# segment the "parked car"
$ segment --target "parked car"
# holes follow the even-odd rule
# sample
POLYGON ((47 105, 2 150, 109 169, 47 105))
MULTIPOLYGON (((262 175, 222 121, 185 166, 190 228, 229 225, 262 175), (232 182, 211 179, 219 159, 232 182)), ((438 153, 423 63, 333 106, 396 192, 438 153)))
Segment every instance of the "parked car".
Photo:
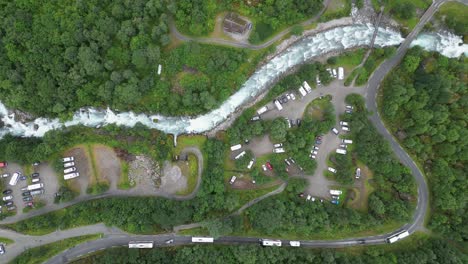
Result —
POLYGON ((66 162, 68 163, 64 163, 64 168, 71 167, 75 165, 75 163, 73 162, 66 162))
POLYGON ((22 193, 22 196, 30 196, 30 191, 26 191, 22 193))
POLYGON ((12 205, 14 206, 7 207, 7 210, 10 211, 17 209, 16 208, 16 206, 12 205))
POLYGON ((337 205, 339 204, 339 201, 337 200, 332 200, 331 203, 337 205))
POLYGON ((293 163, 295 164, 296 163, 294 159, 291 157, 289 157, 289 160, 293 163))
POLYGON ((345 144, 340 144, 339 147, 343 149, 347 149, 347 145, 345 144))
POLYGON ((65 157, 61 160, 64 162, 69 162, 74 161, 74 157, 72 156, 68 157, 65 157))
POLYGON ((336 135, 340 134, 339 133, 339 132, 336 128, 332 128, 332 132, 336 135))
POLYGON ((6 254, 5 253, 5 249, 3 244, 0 244, 0 255, 6 254))
POLYGON ((23 197, 23 201, 26 201, 24 202, 28 201, 32 201, 33 198, 30 196, 26 196, 28 197, 23 197))
POLYGON ((311 154, 316 155, 319 153, 315 150, 311 150, 311 154))
POLYGON ((13 201, 9 201, 5 203, 6 206, 9 207, 7 206, 12 206, 13 205, 13 201))
POLYGON ((36 178, 40 176, 40 174, 38 173, 34 173, 30 176, 32 176, 32 178, 36 178))
POLYGON ((3 193, 4 195, 8 195, 12 193, 12 190, 11 189, 7 189, 3 191, 3 193))
POLYGON ((34 203, 33 205, 33 202, 28 202, 24 204, 26 205, 25 206, 33 207, 34 203))
POLYGON ((319 150, 319 147, 315 146, 312 148, 315 150, 319 150))
POLYGON ((279 148, 283 146, 283 144, 282 143, 278 143, 273 145, 275 149, 276 148, 279 148))
POLYGON ((2 162, 0 162, 0 168, 4 168, 8 166, 8 163, 4 161, 2 162))
POLYGON ((333 172, 331 173, 336 173, 336 169, 332 168, 333 167, 328 167, 328 171, 333 172))
POLYGON ((261 119, 259 115, 256 115, 252 117, 251 120, 252 121, 257 121, 261 119))
POLYGON ((2 178, 6 178, 10 176, 10 173, 5 173, 1 175, 2 178))
POLYGON ((262 166, 263 171, 266 171, 267 169, 266 165, 264 163, 262 166))
POLYGON ((317 140, 316 139, 315 144, 319 145, 323 142, 321 140, 317 140))
POLYGON ((349 126, 349 123, 344 121, 340 121, 340 125, 343 126, 349 126))
POLYGON ((313 159, 316 159, 316 155, 311 155, 309 156, 313 159))
POLYGON ((316 140, 322 140, 322 135, 321 137, 320 135, 316 137, 316 140))
POLYGON ((18 178, 21 180, 26 180, 27 178, 27 177, 23 175, 18 178))
POLYGON ((346 109, 353 110, 354 109, 353 106, 349 105, 346 105, 346 109))
POLYGON ((273 167, 270 162, 266 162, 266 164, 267 168, 271 171, 273 170, 273 167))
POLYGON ((289 166, 291 165, 290 161, 288 159, 284 159, 285 163, 289 166))
POLYGON ((13 199, 14 198, 10 195, 3 197, 3 201, 9 201, 13 199))
POLYGON ((350 114, 352 114, 352 110, 345 110, 345 113, 350 114))
POLYGON ((297 126, 300 126, 301 124, 301 119, 297 119, 296 122, 297 126))
POLYGON ((290 93, 289 96, 290 94, 290 99, 293 100, 297 99, 296 98, 294 94, 295 93, 290 93))

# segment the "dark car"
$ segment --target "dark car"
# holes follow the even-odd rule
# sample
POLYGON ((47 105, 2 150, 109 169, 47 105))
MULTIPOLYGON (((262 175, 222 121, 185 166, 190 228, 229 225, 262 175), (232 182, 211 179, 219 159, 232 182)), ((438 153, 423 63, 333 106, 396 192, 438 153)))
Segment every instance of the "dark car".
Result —
POLYGON ((26 191, 22 193, 22 196, 30 196, 30 191, 26 191))
POLYGON ((40 173, 33 173, 31 176, 34 178, 41 176, 38 174, 40 173))
POLYGON ((316 140, 315 143, 317 145, 319 145, 323 142, 320 140, 316 140))
POLYGON ((2 244, 0 244, 0 255, 6 254, 5 253, 4 245, 2 244))
POLYGON ((24 176, 22 176, 18 179, 22 180, 26 180, 27 178, 27 177, 23 175, 24 176))
POLYGON ((297 119, 296 122, 297 126, 300 126, 301 124, 301 119, 297 119))
POLYGON ((32 201, 32 197, 30 196, 26 197, 25 198, 24 196, 23 201, 32 201))
POLYGON ((13 201, 7 201, 9 202, 5 203, 6 206, 9 207, 7 206, 12 206, 14 204, 13 201))
POLYGON ((284 104, 288 102, 288 99, 286 95, 285 95, 281 97, 280 96, 279 100, 281 104, 284 104))
POLYGON ((12 193, 12 190, 10 189, 6 189, 8 190, 4 190, 3 193, 4 195, 8 195, 12 193))

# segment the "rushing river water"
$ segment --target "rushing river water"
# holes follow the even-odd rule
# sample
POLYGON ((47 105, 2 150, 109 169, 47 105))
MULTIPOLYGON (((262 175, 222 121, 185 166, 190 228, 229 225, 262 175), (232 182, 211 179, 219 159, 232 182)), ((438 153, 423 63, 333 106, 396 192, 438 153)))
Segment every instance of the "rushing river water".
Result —
MULTIPOLYGON (((72 120, 63 123, 56 119, 38 118, 31 122, 26 123, 16 122, 13 115, 9 114, 5 106, 0 101, 0 117, 4 124, 0 131, 0 138, 9 133, 17 136, 32 137, 42 137, 47 131, 80 124, 91 127, 96 127, 111 124, 131 127, 139 122, 148 127, 157 129, 167 133, 176 135, 190 133, 201 133, 210 130, 223 121, 240 106, 247 101, 257 96, 260 92, 268 87, 271 83, 293 67, 319 55, 334 51, 339 51, 351 48, 370 44, 374 30, 373 26, 359 25, 352 25, 331 29, 305 38, 299 41, 261 67, 243 84, 241 88, 218 108, 200 116, 192 118, 184 117, 167 117, 158 115, 136 114, 132 112, 115 113, 109 109, 105 110, 99 110, 92 108, 85 108, 75 113, 72 120)), ((421 34, 411 45, 419 45, 425 49, 438 52, 448 57, 457 57, 463 54, 468 55, 468 45, 463 43, 460 37, 452 35, 428 34, 421 34)), ((379 28, 375 43, 379 47, 398 45, 404 40, 399 33, 388 29, 379 28)))

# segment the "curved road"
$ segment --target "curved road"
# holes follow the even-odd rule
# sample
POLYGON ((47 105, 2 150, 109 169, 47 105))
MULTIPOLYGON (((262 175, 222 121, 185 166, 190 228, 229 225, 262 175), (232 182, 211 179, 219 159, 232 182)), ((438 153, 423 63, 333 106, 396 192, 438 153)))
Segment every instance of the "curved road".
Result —
MULTIPOLYGON (((366 102, 367 106, 373 113, 370 119, 377 129, 390 143, 391 147, 402 163, 410 168, 418 184, 418 201, 416 210, 412 222, 404 226, 400 229, 407 229, 411 234, 423 226, 428 206, 428 188, 423 174, 409 156, 397 142, 386 128, 378 114, 376 99, 378 88, 386 75, 402 60, 411 42, 414 38, 442 4, 448 0, 436 0, 426 11, 417 25, 400 46, 394 56, 380 65, 370 78, 368 84, 367 89, 366 102)), ((127 245, 130 240, 151 240, 155 242, 155 246, 168 246, 165 242, 170 239, 174 239, 173 245, 186 245, 191 244, 191 237, 174 235, 174 233, 161 235, 151 235, 145 236, 128 234, 117 229, 112 229, 98 225, 80 228, 61 231, 60 235, 53 235, 53 233, 45 236, 35 237, 35 239, 49 238, 48 243, 69 237, 76 236, 76 233, 84 234, 83 231, 97 231, 94 233, 104 233, 103 238, 78 245, 63 252, 48 261, 47 263, 65 263, 70 260, 95 251, 116 246, 120 246, 127 245), (55 240, 50 238, 55 236, 55 240)), ((390 233, 375 236, 358 238, 353 238, 338 240, 317 240, 301 241, 301 246, 305 247, 324 248, 334 248, 365 244, 383 244, 390 233)), ((216 244, 249 244, 258 243, 258 238, 242 237, 222 237, 215 240, 216 244)), ((19 237, 20 241, 32 241, 23 239, 24 237, 31 237, 6 230, 0 230, 0 235, 14 238, 19 237)), ((37 246, 37 242, 29 244, 37 246)), ((283 240, 285 244, 289 240, 283 240)), ((462 2, 466 5, 466 0, 462 2)))
MULTIPOLYGON (((220 38, 200 37, 193 37, 185 35, 179 32, 176 27, 173 19, 169 19, 169 27, 172 34, 175 38, 181 41, 193 41, 201 43, 222 45, 234 47, 239 48, 244 48, 256 50, 262 49, 267 47, 271 45, 282 38, 290 32, 293 26, 291 26, 280 32, 273 37, 267 41, 261 44, 256 45, 245 42, 241 42, 234 40, 229 40, 220 38)), ((329 4, 330 0, 324 0, 322 10, 315 16, 299 24, 305 27, 311 24, 315 21, 324 13, 327 8, 329 4)))

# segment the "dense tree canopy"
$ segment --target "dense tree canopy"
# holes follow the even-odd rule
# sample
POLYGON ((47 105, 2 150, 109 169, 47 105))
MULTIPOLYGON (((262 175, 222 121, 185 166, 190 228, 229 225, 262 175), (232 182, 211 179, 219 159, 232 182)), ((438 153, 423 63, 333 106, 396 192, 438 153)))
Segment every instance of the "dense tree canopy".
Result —
POLYGON ((453 239, 460 240, 467 240, 468 234, 463 223, 467 223, 466 203, 467 183, 468 135, 466 110, 468 106, 468 95, 466 81, 467 66, 463 59, 449 59, 439 54, 424 52, 418 48, 413 48, 405 58, 403 62, 403 66, 392 72, 385 82, 383 87, 382 113, 395 134, 403 144, 421 163, 428 178, 431 186, 433 202, 431 204, 435 211, 431 223, 433 229, 453 239))

